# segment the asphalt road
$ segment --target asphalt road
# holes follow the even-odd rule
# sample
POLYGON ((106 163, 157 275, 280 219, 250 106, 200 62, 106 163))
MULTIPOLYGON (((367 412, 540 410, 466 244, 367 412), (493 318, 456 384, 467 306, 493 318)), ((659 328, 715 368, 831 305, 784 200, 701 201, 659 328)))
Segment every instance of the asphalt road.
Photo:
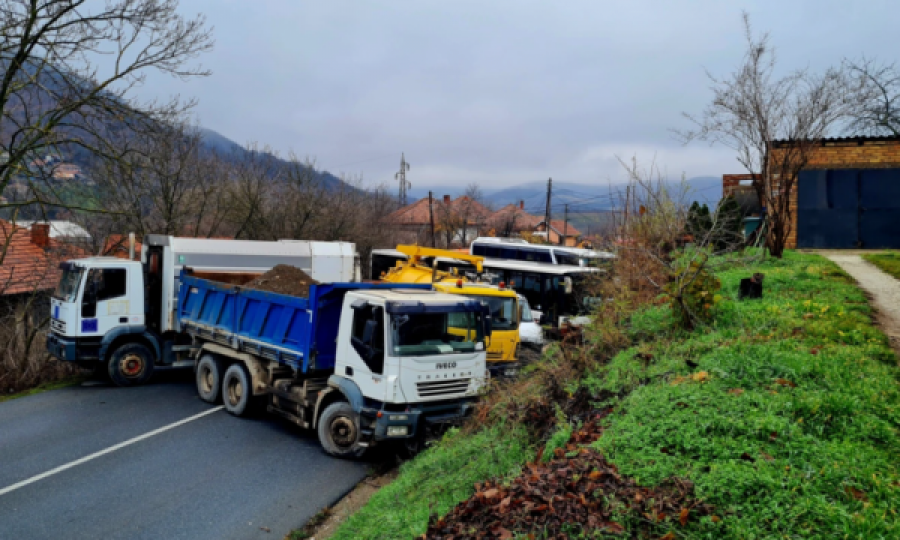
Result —
POLYGON ((189 371, 159 377, 146 386, 135 388, 100 386, 65 388, 0 403, 0 539, 62 538, 73 539, 280 539, 345 493, 364 477, 369 463, 333 459, 323 454, 313 433, 261 413, 248 419, 234 417, 199 400, 189 371))

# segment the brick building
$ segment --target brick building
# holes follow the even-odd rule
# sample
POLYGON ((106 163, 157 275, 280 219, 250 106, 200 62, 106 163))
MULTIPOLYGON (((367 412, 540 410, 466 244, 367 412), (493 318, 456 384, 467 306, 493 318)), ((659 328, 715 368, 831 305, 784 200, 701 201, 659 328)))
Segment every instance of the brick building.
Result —
MULTIPOLYGON (((792 222, 787 242, 787 248, 900 248, 900 137, 854 137, 823 139, 816 144, 805 166, 798 176, 790 195, 792 222)), ((723 175, 723 196, 735 195, 747 210, 746 200, 757 198, 751 186, 753 177, 747 174, 723 175)), ((776 152, 790 145, 791 141, 774 141, 771 152, 776 152)))

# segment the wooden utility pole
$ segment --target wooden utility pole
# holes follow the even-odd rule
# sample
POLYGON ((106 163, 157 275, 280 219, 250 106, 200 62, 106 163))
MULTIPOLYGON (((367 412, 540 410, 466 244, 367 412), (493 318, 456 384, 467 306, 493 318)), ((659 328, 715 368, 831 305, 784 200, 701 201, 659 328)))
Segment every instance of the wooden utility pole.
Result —
POLYGON ((547 186, 546 205, 545 216, 545 228, 547 243, 550 244, 550 227, 551 205, 552 183, 552 178, 549 178, 547 186))
POLYGON ((624 223, 627 227, 628 216, 628 212, 630 203, 630 196, 631 186, 629 185, 627 186, 626 187, 626 199, 625 204, 624 223))
POLYGON ((429 210, 430 218, 431 238, 431 242, 432 248, 436 248, 435 233, 435 228, 433 210, 433 196, 432 191, 429 191, 429 210))
POLYGON ((567 237, 568 214, 568 204, 564 204, 564 229, 563 236, 560 243, 561 245, 565 245, 565 241, 567 237))

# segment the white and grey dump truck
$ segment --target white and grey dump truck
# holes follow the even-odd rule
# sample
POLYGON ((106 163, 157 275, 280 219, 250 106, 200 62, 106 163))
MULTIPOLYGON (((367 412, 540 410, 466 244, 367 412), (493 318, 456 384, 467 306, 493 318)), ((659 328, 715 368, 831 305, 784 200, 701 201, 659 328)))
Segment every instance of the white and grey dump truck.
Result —
POLYGON ((117 385, 143 384, 157 368, 194 366, 198 395, 209 403, 221 401, 230 413, 241 416, 258 404, 302 427, 316 430, 323 448, 332 456, 355 457, 377 441, 396 441, 416 444, 432 426, 455 422, 468 414, 487 377, 485 337, 490 335, 490 313, 482 303, 431 291, 429 286, 359 283, 354 244, 335 242, 206 240, 153 235, 145 238, 140 262, 106 257, 79 258, 63 263, 63 276, 51 302, 51 329, 46 343, 52 356, 88 367, 101 366, 117 385), (306 299, 240 287, 278 263, 299 267, 320 283, 311 285, 306 299))

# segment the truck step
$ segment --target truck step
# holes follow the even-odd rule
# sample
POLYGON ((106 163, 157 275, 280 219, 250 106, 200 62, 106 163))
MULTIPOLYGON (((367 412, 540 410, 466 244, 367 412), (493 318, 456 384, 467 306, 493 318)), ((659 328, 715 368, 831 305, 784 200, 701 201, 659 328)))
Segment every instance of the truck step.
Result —
POLYGON ((181 360, 168 365, 160 365, 154 366, 154 370, 163 370, 180 369, 184 368, 193 367, 195 361, 191 360, 181 360))
POLYGON ((292 413, 275 407, 271 405, 268 405, 267 410, 268 412, 273 413, 295 424, 302 428, 309 428, 309 423, 302 418, 292 413))

